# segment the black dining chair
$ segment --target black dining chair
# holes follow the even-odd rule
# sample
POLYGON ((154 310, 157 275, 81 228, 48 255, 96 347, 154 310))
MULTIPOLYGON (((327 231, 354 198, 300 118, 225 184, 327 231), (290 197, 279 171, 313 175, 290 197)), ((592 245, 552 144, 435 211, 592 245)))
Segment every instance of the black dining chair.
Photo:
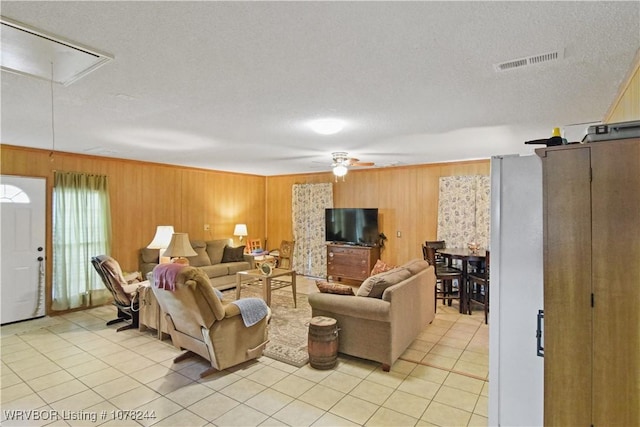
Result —
POLYGON ((447 265, 445 261, 438 262, 438 256, 436 250, 433 246, 428 245, 429 241, 422 245, 424 259, 428 261, 430 265, 435 266, 436 286, 434 291, 436 300, 443 300, 443 305, 448 304, 448 306, 452 306, 452 300, 458 300, 460 307, 460 313, 465 305, 465 295, 463 283, 463 274, 461 270, 447 265), (457 281, 457 289, 454 288, 454 281, 457 281))
MULTIPOLYGON (((435 261, 436 265, 438 265, 443 266, 447 264, 446 260, 437 252, 438 249, 443 249, 446 247, 445 242, 444 240, 441 240, 437 241, 425 241, 424 247, 425 246, 431 248, 432 248, 436 251, 435 253, 435 261)), ((426 255, 425 256, 425 260, 427 260, 426 255)), ((425 253, 423 248, 423 254, 425 253)))
POLYGON ((469 314, 471 314, 471 307, 474 303, 483 306, 486 325, 488 323, 489 301, 490 277, 490 251, 487 249, 484 265, 475 272, 468 273, 469 287, 469 314))

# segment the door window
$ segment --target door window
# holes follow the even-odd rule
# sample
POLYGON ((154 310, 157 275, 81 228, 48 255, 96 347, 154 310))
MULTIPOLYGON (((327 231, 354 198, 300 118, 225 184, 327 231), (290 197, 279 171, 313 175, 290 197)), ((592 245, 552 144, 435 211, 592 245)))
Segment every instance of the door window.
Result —
POLYGON ((27 194, 21 189, 13 185, 5 184, 0 184, 0 203, 30 203, 30 200, 27 194))

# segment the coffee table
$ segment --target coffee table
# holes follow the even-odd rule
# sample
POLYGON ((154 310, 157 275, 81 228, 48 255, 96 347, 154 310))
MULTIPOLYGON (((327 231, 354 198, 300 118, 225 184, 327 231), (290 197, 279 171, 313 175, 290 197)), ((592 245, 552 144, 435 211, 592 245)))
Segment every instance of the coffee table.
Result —
POLYGON ((258 269, 236 272, 236 299, 240 299, 243 278, 252 279, 250 280, 259 279, 263 281, 263 298, 268 306, 270 306, 271 300, 271 283, 272 279, 289 275, 293 279, 291 279, 294 307, 297 308, 296 293, 296 272, 293 270, 275 268, 270 275, 266 276, 258 269))

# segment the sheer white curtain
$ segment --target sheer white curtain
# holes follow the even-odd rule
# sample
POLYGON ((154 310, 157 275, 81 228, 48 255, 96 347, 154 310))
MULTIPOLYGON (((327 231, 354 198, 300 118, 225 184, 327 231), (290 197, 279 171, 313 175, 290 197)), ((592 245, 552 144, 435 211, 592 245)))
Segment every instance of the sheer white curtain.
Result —
POLYGON ((326 273, 325 215, 325 209, 333 207, 333 188, 331 183, 324 183, 320 184, 293 184, 292 199, 292 216, 295 245, 292 268, 299 274, 316 277, 324 277, 326 273))
POLYGON ((490 180, 489 176, 479 175, 475 176, 457 176, 441 177, 439 181, 439 197, 437 239, 445 241, 447 247, 466 248, 469 242, 478 242, 482 248, 489 248, 490 240, 490 180))
POLYGON ((109 197, 106 176, 69 172, 55 172, 53 196, 53 310, 65 310, 83 306, 104 304, 110 296, 91 264, 91 257, 110 253, 111 226, 109 197))

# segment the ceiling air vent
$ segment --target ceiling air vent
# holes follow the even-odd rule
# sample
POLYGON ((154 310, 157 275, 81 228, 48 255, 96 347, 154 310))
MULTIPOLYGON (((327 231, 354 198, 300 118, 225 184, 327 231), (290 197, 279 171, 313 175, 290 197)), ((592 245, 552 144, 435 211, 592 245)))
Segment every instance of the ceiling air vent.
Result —
POLYGON ((564 58, 564 49, 556 51, 540 54, 508 61, 496 64, 494 66, 495 71, 499 72, 511 70, 530 66, 547 62, 552 62, 560 60, 564 58))

